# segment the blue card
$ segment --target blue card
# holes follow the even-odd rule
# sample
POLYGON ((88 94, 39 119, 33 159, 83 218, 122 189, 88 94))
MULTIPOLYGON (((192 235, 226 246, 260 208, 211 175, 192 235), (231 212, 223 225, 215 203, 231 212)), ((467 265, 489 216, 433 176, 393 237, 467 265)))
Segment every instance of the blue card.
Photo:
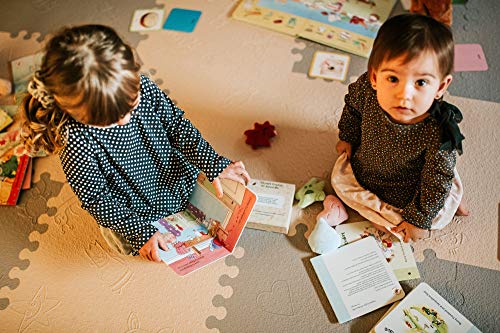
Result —
POLYGON ((185 32, 192 32, 194 29, 201 15, 201 11, 197 11, 178 8, 171 9, 171 11, 166 21, 163 26, 163 29, 170 30, 180 31, 185 32))

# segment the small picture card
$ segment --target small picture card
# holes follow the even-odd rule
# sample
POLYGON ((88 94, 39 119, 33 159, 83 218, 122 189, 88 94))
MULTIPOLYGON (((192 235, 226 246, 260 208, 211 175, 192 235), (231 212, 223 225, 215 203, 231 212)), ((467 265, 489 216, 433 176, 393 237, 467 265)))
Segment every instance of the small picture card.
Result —
POLYGON ((190 10, 178 8, 171 9, 171 11, 164 25, 163 24, 163 29, 170 30, 185 32, 192 32, 194 29, 201 15, 201 11, 190 10))
POLYGON ((317 77, 331 80, 335 80, 344 81, 346 77, 350 59, 351 58, 347 55, 329 52, 320 51, 316 51, 315 53, 308 73, 310 77, 317 77))
POLYGON ((160 30, 163 22, 164 11, 160 9, 139 9, 134 12, 130 27, 130 31, 134 32, 137 31, 149 31, 160 30))
POLYGON ((486 61, 486 57, 480 44, 455 44, 454 72, 475 71, 484 71, 488 70, 488 66, 486 61))

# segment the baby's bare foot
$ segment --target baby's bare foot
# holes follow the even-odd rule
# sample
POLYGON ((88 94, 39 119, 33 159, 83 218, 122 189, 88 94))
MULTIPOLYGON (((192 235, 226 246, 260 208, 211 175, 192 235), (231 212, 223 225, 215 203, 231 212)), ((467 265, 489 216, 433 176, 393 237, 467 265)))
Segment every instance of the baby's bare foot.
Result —
POLYGON ((469 216, 470 213, 469 210, 466 209, 464 204, 461 202, 458 207, 456 213, 455 211, 455 215, 460 216, 469 216))

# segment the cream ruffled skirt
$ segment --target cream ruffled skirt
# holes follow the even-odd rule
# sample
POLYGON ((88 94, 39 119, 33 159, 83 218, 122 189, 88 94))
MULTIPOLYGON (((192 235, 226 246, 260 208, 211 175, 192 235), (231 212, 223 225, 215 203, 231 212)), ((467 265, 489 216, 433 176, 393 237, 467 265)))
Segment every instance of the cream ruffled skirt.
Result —
MULTIPOLYGON (((401 210, 382 201, 378 196, 362 187, 357 181, 355 177, 350 163, 347 158, 347 154, 343 153, 339 157, 334 166, 331 177, 331 183, 337 195, 343 202, 356 211, 363 217, 372 222, 384 227, 389 230, 403 221, 401 214, 401 210)), ((455 177, 452 187, 443 207, 432 222, 431 229, 442 229, 451 222, 456 211, 461 201, 463 193, 463 189, 461 180, 455 167, 454 173, 455 177)))

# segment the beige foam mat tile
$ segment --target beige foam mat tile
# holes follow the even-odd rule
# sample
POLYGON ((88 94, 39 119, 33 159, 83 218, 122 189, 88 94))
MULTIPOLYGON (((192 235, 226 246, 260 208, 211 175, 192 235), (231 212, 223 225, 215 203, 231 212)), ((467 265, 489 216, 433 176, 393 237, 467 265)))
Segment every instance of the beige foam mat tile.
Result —
POLYGON ((54 216, 42 215, 38 218, 38 224, 48 224, 47 232, 40 234, 32 233, 29 239, 40 244, 36 251, 22 250, 20 258, 29 260, 30 264, 26 270, 12 269, 10 276, 21 281, 18 288, 3 294, 10 299, 10 305, 1 315, 8 313, 9 320, 2 321, 2 327, 8 331, 82 331, 133 331, 192 332, 208 332, 203 319, 211 315, 222 318, 226 309, 213 307, 212 298, 217 294, 231 296, 231 287, 220 287, 218 280, 222 274, 237 276, 238 269, 226 267, 221 260, 202 270, 181 278, 164 264, 153 264, 136 257, 125 257, 112 253, 101 236, 93 219, 81 209, 69 186, 65 183, 58 196, 49 200, 48 206, 58 208, 54 216))

